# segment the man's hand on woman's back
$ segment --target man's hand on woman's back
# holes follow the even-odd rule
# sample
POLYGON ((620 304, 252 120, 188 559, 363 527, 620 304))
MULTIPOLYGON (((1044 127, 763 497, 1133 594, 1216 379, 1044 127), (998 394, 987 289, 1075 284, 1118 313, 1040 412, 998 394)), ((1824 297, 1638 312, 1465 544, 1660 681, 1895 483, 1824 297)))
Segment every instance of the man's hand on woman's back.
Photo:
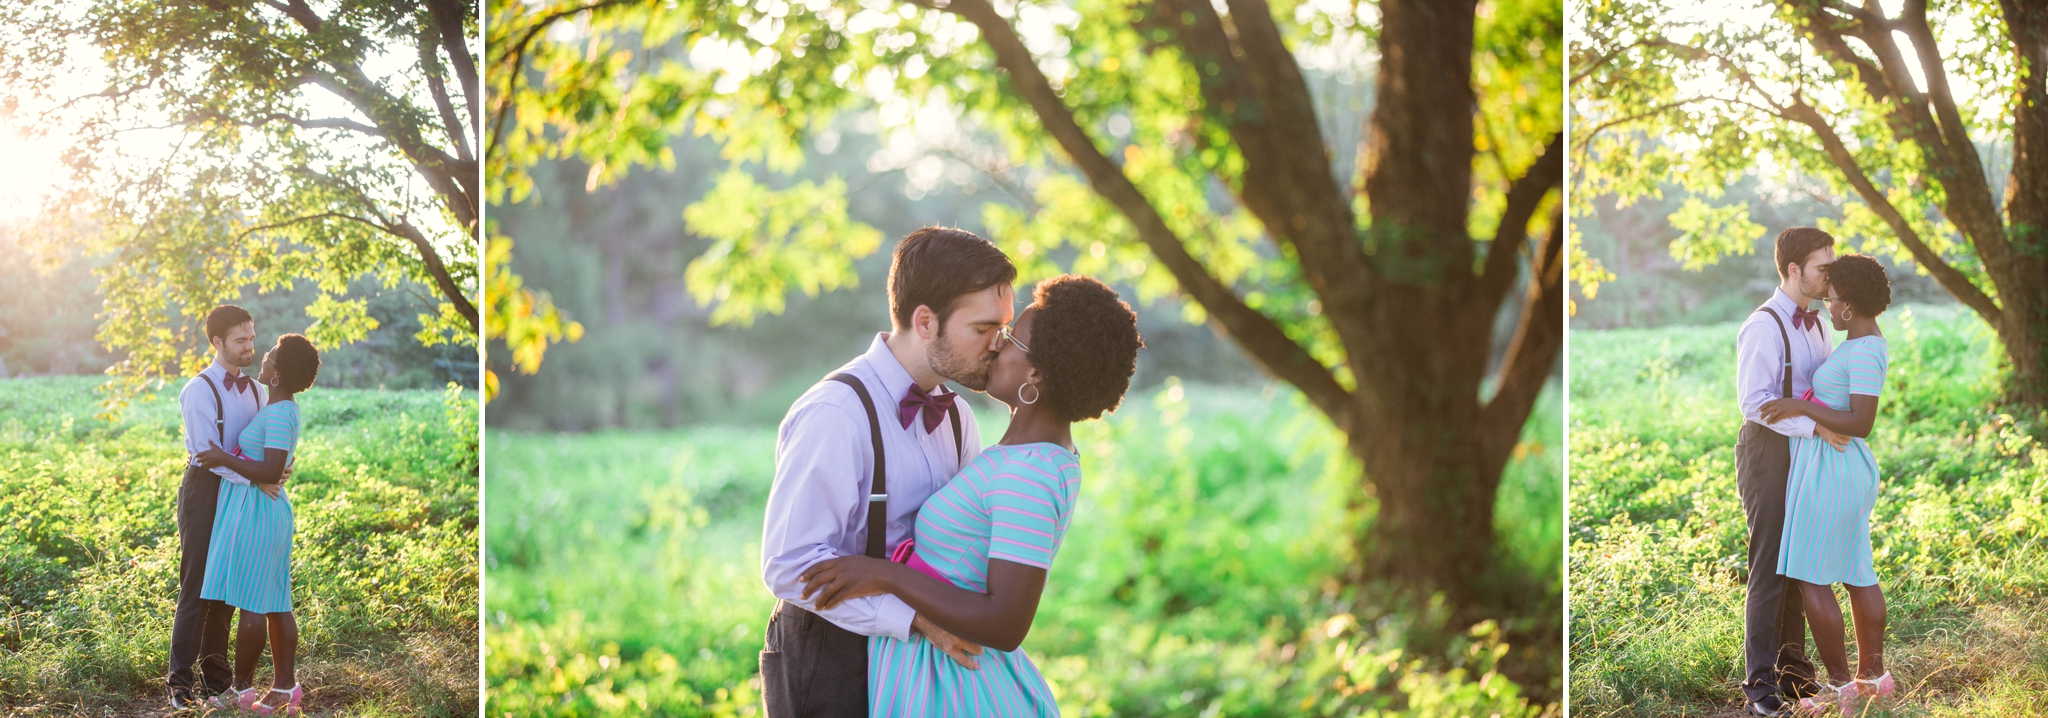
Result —
POLYGON ((978 670, 978 663, 974 657, 982 653, 984 647, 956 636, 933 624, 921 614, 915 614, 910 628, 913 634, 920 634, 924 636, 961 666, 970 670, 978 670))

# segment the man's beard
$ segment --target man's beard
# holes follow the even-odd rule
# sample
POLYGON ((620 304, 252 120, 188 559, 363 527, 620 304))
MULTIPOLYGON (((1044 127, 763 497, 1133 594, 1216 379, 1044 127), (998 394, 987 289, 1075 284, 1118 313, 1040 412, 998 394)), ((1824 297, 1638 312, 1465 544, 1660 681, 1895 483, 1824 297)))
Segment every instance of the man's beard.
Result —
POLYGON ((234 356, 231 361, 236 367, 245 368, 254 364, 255 358, 254 352, 252 351, 247 354, 234 356))
POLYGON ((944 343, 936 341, 927 348, 927 360, 934 372, 947 379, 953 381, 970 390, 979 392, 986 390, 995 352, 986 352, 977 356, 978 362, 971 360, 961 360, 943 349, 944 343))

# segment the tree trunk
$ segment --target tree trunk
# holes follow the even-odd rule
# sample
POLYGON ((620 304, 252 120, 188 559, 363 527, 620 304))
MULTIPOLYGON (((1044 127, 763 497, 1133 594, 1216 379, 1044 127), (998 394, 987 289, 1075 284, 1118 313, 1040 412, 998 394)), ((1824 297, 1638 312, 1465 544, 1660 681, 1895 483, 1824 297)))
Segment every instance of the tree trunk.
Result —
POLYGON ((1398 430, 1351 435, 1349 447, 1365 468, 1365 481, 1378 500, 1377 516, 1354 541, 1368 576, 1389 581, 1402 588, 1444 592, 1452 605, 1471 608, 1494 606, 1496 596, 1487 587, 1494 572, 1494 507, 1500 472, 1481 467, 1474 416, 1456 418, 1417 405, 1398 430))
POLYGON ((1997 325, 1999 338, 2012 367, 2013 377, 2005 400, 2030 408, 2048 408, 2048 262, 2039 257, 2029 257, 2017 261, 2016 273, 2032 278, 2032 282, 2004 289, 1999 297, 2003 307, 2002 315, 1997 325))
POLYGON ((2033 408, 2048 408, 2048 5, 2005 0, 2006 29, 2015 55, 2018 76, 2015 81, 2013 162, 2006 200, 2008 234, 2014 249, 2008 274, 2011 282, 1998 286, 2003 315, 1997 326, 2015 375, 2008 399, 2033 408))

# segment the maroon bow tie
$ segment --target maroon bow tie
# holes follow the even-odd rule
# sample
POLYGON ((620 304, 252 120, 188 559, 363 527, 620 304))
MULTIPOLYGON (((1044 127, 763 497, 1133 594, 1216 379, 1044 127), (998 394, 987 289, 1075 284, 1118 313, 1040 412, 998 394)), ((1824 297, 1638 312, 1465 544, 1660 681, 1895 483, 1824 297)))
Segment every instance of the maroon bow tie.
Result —
POLYGON ((899 419, 904 428, 909 428, 915 416, 922 410, 925 431, 929 432, 935 429, 944 419, 946 414, 952 407, 957 394, 949 392, 928 394, 913 383, 905 397, 899 404, 899 419))
POLYGON ((225 377, 223 384, 230 392, 245 391, 253 391, 254 381, 245 374, 238 374, 225 377))
POLYGON ((1820 326, 1818 320, 1818 311, 1810 309, 1796 309, 1792 318, 1792 323, 1795 329, 1804 329, 1810 327, 1818 328, 1820 326))

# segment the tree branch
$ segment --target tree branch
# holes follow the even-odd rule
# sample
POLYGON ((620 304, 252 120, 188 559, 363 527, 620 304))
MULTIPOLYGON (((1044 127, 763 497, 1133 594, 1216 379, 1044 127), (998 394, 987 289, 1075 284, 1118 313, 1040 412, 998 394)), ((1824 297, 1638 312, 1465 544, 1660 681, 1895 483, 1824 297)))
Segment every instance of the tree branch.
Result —
POLYGON ((1518 438, 1560 352, 1563 340, 1564 289, 1562 259, 1566 230, 1563 208, 1559 206, 1553 209, 1549 233, 1538 253, 1532 258, 1531 277, 1520 321, 1496 375, 1496 393, 1481 410, 1479 438, 1483 454, 1490 467, 1503 466, 1518 438))
POLYGON ((1482 307, 1496 308, 1504 298, 1518 272, 1518 257, 1527 242, 1529 223, 1545 198, 1563 180, 1563 137, 1561 133, 1552 137, 1542 153, 1523 175, 1512 182, 1506 195, 1506 205, 1487 254, 1479 285, 1479 302, 1482 307))
POLYGON ((476 10, 464 7, 456 0, 427 0, 427 5, 436 28, 465 95, 470 127, 478 126, 478 111, 481 106, 478 95, 480 84, 475 62, 466 43, 465 19, 476 16, 476 10))
POLYGON ((1891 228, 1915 259, 1946 289, 1960 301, 1980 315, 1994 328, 2000 326, 2002 314, 1994 301, 1958 270, 1944 261, 1922 239, 1884 193, 1877 189, 1856 161, 1854 156, 1822 116, 1811 106, 1800 100, 1788 108, 1784 118, 1808 126, 1821 141, 1832 162, 1844 175, 1858 194, 1891 228))
POLYGON ((464 160, 473 160, 474 156, 469 141, 469 135, 456 114, 442 78, 439 57, 429 36, 423 32, 418 39, 418 46, 420 61, 443 125, 460 158, 464 160))
POLYGON ((391 227, 380 221, 342 212, 324 212, 251 227, 235 234, 230 244, 238 244, 250 235, 260 232, 288 227, 309 222, 330 219, 338 219, 356 222, 386 232, 391 232, 391 227))
MULTIPOLYGON (((1262 224, 1273 241, 1295 248, 1304 277, 1326 306, 1336 309, 1335 315, 1350 314, 1367 306, 1369 285, 1359 279, 1371 276, 1356 229, 1357 221, 1332 176, 1310 93, 1263 0, 1233 0, 1231 7, 1234 36, 1208 0, 1168 0, 1159 5, 1165 11, 1147 16, 1140 25, 1168 29, 1201 80, 1199 87, 1207 114, 1220 120, 1246 162, 1243 177, 1235 178, 1240 201, 1262 224)), ((1351 334, 1351 326, 1335 322, 1340 333, 1351 334)))
POLYGON ((1249 307, 1195 259, 1140 190, 1097 148, 1050 85, 1016 32, 985 0, 956 0, 937 8, 938 0, 909 0, 914 4, 954 14, 975 25, 992 51, 1000 68, 1008 73, 1013 89, 1027 102, 1047 130, 1099 194, 1122 212, 1145 244, 1191 296, 1270 373, 1296 387, 1341 430, 1350 432, 1357 418, 1348 392, 1330 371, 1293 340, 1271 318, 1249 307))
POLYGON ((478 326, 478 313, 475 306, 452 278, 446 266, 429 240, 414 226, 403 220, 392 221, 388 231, 411 241, 417 249, 426 267, 444 296, 467 321, 473 329, 478 326))

